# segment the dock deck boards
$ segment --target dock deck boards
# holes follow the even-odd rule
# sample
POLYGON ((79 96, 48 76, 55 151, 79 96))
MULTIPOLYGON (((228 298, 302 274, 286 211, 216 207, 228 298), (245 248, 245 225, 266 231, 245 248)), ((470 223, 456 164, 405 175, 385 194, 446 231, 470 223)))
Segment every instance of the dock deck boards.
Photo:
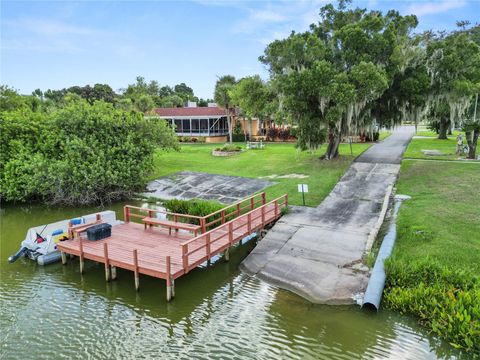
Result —
POLYGON ((189 232, 173 231, 170 236, 168 229, 157 227, 145 227, 141 223, 129 221, 112 227, 112 233, 110 237, 96 241, 89 241, 83 236, 61 242, 57 246, 61 252, 78 256, 82 259, 87 259, 111 266, 125 269, 151 276, 166 279, 168 283, 181 276, 238 242, 245 237, 275 221, 281 214, 281 208, 288 205, 287 195, 264 204, 248 212, 222 224, 211 230, 194 237, 189 232), (135 250, 137 254, 137 263, 135 263, 134 254, 135 250))

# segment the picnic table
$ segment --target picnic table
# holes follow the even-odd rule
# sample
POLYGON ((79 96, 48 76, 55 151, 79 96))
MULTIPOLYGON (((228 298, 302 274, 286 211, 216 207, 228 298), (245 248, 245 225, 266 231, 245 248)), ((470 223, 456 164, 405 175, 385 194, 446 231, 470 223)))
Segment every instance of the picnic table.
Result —
POLYGON ((265 148, 265 144, 264 144, 261 139, 260 141, 247 141, 246 148, 249 149, 263 149, 265 148))

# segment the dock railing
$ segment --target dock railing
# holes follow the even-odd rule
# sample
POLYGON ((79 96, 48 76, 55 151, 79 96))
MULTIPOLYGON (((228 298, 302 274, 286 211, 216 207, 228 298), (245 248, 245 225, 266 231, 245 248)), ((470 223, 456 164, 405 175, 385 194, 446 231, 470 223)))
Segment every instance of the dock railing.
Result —
POLYGON ((281 209, 288 206, 288 195, 286 194, 256 208, 252 206, 251 210, 226 222, 215 228, 180 244, 182 253, 182 265, 185 273, 187 273, 192 269, 224 250, 230 247, 253 232, 263 228, 281 216, 281 209), (191 259, 195 253, 195 260, 191 259), (219 242, 223 242, 220 244, 215 244, 219 242))
POLYGON ((189 222, 193 219, 197 220, 199 224, 201 224, 203 217, 185 214, 174 213, 163 210, 153 209, 149 208, 145 208, 129 205, 124 205, 124 222, 130 222, 131 218, 137 218, 142 219, 146 217, 156 217, 156 214, 159 213, 164 214, 172 220, 176 222, 189 222))
POLYGON ((202 227, 202 233, 205 233, 206 231, 216 227, 236 218, 243 214, 250 211, 259 206, 265 205, 266 201, 266 196, 265 191, 251 196, 234 203, 201 218, 203 219, 200 224, 202 227))
POLYGON ((165 214, 167 218, 176 222, 180 222, 193 223, 201 227, 201 232, 203 233, 231 220, 266 203, 266 196, 265 191, 251 196, 234 203, 205 216, 198 216, 169 212, 165 210, 160 210, 140 207, 129 205, 124 205, 124 221, 129 222, 133 218, 141 219, 147 217, 155 217, 157 213, 165 214))

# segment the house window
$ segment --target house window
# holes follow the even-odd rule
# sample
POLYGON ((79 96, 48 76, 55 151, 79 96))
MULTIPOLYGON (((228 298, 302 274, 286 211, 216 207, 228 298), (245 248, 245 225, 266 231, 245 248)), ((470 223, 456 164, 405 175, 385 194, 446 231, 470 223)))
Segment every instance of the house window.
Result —
POLYGON ((190 131, 190 119, 183 119, 182 122, 183 127, 182 128, 182 132, 185 133, 189 133, 190 131))
POLYGON ((178 119, 175 119, 174 122, 175 126, 175 130, 177 133, 181 133, 182 131, 182 121, 178 119))
POLYGON ((203 133, 208 133, 208 119, 200 119, 200 132, 203 133))
POLYGON ((192 123, 192 127, 191 132, 194 133, 199 133, 200 128, 199 125, 200 125, 199 123, 199 119, 191 119, 192 123))

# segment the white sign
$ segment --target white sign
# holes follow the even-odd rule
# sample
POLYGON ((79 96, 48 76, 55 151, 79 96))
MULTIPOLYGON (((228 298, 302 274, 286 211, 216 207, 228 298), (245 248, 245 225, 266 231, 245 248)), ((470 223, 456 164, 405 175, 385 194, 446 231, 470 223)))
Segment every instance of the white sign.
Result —
POLYGON ((304 193, 308 193, 308 185, 306 184, 298 184, 298 192, 304 193))

